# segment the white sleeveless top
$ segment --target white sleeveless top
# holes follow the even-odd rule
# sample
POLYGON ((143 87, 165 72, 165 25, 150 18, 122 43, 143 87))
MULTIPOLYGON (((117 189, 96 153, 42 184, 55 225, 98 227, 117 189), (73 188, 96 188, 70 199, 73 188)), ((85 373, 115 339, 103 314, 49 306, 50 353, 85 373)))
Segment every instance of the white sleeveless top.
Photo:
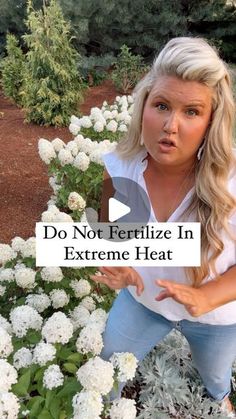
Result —
MULTIPOLYGON (((139 273, 143 280, 144 284, 144 290, 139 298, 136 293, 136 287, 132 286, 127 287, 129 291, 136 300, 141 303, 149 309, 160 314, 166 318, 173 321, 179 321, 185 319, 190 321, 216 325, 227 325, 236 323, 236 301, 228 303, 208 313, 198 317, 192 317, 187 311, 183 305, 169 298, 159 302, 154 298, 164 289, 156 285, 155 280, 159 278, 171 280, 185 284, 190 284, 183 267, 132 267, 139 273)), ((131 159, 121 159, 116 152, 111 152, 103 155, 103 161, 108 172, 111 177, 119 176, 131 179, 139 184, 148 194, 145 181, 143 174, 147 167, 147 152, 144 148, 136 156, 131 159)), ((224 244, 224 249, 220 256, 216 259, 216 269, 218 274, 222 274, 230 267, 236 264, 236 242, 232 240, 225 234, 221 238, 224 244)), ((178 222, 183 221, 180 217, 183 212, 187 207, 194 192, 194 187, 187 194, 177 209, 171 215, 167 222, 178 222)), ((236 196, 236 170, 231 173, 228 183, 228 189, 232 195, 236 196)), ((236 238, 236 212, 229 219, 231 229, 236 238)), ((152 207, 149 222, 158 222, 152 207)), ((207 282, 213 279, 210 275, 203 282, 207 282)), ((196 221, 190 217, 184 221, 196 221)))

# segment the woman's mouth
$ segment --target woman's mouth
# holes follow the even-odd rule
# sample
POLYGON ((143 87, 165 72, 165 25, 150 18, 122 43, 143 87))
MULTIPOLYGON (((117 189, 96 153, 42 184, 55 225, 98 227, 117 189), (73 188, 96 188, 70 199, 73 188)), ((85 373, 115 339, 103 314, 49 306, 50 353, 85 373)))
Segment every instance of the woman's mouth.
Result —
POLYGON ((174 141, 167 139, 162 139, 158 142, 160 150, 163 151, 169 151, 177 147, 176 146, 176 145, 174 141))

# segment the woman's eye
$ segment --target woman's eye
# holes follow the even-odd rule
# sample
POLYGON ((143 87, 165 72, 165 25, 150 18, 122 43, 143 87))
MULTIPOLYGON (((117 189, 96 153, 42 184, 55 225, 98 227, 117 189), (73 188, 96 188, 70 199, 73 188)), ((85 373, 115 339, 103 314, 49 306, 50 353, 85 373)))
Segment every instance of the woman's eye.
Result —
POLYGON ((198 115, 198 111, 195 109, 188 109, 187 111, 188 115, 192 116, 197 115, 198 115))
POLYGON ((166 105, 162 103, 158 103, 157 105, 156 103, 156 107, 157 109, 162 111, 167 109, 167 106, 166 105))

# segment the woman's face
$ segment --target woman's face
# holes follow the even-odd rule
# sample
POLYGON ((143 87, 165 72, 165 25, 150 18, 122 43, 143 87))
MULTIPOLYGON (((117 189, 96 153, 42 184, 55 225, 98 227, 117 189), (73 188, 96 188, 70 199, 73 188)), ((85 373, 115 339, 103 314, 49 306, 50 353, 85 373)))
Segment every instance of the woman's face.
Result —
POLYGON ((185 81, 173 76, 160 76, 153 87, 148 96, 144 108, 142 122, 142 134, 145 146, 151 157, 158 163, 162 165, 181 166, 187 166, 194 163, 199 148, 202 142, 207 129, 210 123, 212 111, 212 90, 205 85, 195 81, 185 81))

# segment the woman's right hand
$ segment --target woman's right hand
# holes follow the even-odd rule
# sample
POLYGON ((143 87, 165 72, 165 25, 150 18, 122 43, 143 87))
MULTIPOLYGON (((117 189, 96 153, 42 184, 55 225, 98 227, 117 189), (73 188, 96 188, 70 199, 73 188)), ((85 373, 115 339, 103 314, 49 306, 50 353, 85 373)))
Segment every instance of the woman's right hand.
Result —
POLYGON ((143 281, 141 277, 133 268, 129 267, 103 267, 98 269, 103 275, 90 275, 90 278, 96 282, 106 284, 109 288, 114 289, 119 289, 124 288, 130 285, 136 286, 136 292, 139 297, 144 289, 143 281))

